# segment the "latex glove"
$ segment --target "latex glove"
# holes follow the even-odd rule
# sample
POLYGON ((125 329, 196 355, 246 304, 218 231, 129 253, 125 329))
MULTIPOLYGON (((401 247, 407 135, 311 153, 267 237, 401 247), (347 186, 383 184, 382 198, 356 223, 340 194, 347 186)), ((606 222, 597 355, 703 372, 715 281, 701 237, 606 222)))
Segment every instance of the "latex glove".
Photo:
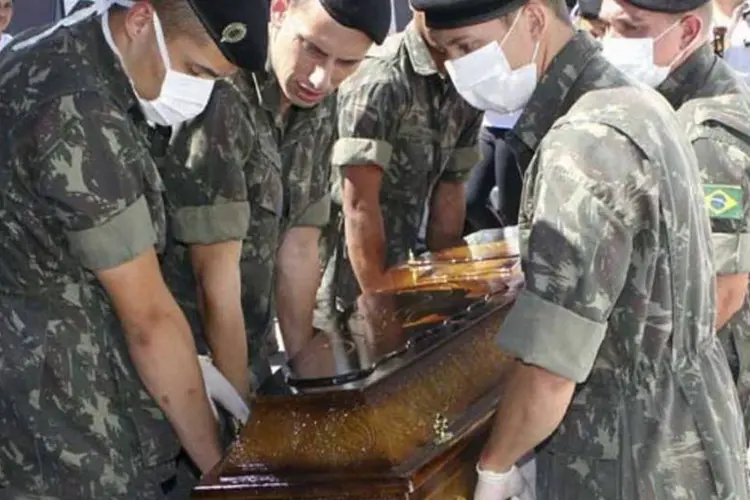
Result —
POLYGON ((474 494, 474 500, 499 500, 520 499, 525 492, 525 482, 518 468, 514 466, 508 471, 504 473, 499 473, 481 470, 477 464, 478 481, 474 494))
POLYGON ((199 362, 203 375, 205 387, 214 414, 218 420, 217 403, 220 405, 232 415, 236 419, 245 424, 249 418, 250 414, 250 410, 243 399, 232 385, 212 363, 209 359, 204 356, 199 356, 199 362))

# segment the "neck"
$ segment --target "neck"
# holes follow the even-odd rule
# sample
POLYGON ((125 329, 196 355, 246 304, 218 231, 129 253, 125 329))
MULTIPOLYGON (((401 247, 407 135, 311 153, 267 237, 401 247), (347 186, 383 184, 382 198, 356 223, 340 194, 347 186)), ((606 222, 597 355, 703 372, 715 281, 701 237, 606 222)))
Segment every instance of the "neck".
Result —
POLYGON ((108 21, 112 39, 120 54, 123 54, 123 48, 125 45, 125 40, 124 29, 126 12, 120 8, 110 8, 108 16, 108 21))
POLYGON ((738 7, 742 5, 744 0, 714 0, 714 9, 724 16, 728 17, 732 16, 734 12, 738 7))
POLYGON ((422 23, 415 23, 416 30, 427 48, 432 60, 440 74, 445 74, 445 63, 446 59, 443 53, 437 50, 430 42, 422 23))
POLYGON ((289 111, 292 105, 291 101, 282 93, 284 92, 280 92, 280 95, 279 112, 281 116, 285 116, 289 111))
POLYGON ((569 41, 574 37, 575 33, 572 27, 561 30, 550 30, 549 34, 546 38, 546 43, 539 48, 538 60, 540 61, 539 74, 540 76, 546 73, 552 61, 562 50, 569 41))

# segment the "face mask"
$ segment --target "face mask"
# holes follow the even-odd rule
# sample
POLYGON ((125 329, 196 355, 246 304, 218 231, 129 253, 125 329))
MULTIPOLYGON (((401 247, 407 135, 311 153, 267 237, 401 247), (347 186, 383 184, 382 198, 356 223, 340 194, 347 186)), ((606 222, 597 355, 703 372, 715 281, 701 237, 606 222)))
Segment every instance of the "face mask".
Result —
MULTIPOLYGON (((214 80, 201 78, 175 71, 171 67, 161 24, 157 15, 154 12, 154 26, 159 52, 166 71, 159 96, 153 100, 147 100, 140 98, 131 79, 131 85, 137 97, 141 108, 147 120, 163 126, 174 126, 194 118, 203 112, 209 101, 214 87, 214 80)), ((113 41, 108 20, 108 11, 103 14, 103 26, 104 36, 112 49, 119 58, 124 67, 124 63, 113 41)))
POLYGON ((684 51, 679 53, 668 66, 657 66, 654 61, 654 47, 656 42, 677 25, 679 20, 655 38, 617 38, 609 36, 602 39, 603 55, 615 66, 629 76, 653 88, 657 87, 665 81, 671 72, 671 66, 684 51))
POLYGON ((510 28, 500 43, 494 42, 478 50, 457 59, 446 62, 446 69, 460 95, 468 102, 477 109, 505 114, 521 110, 529 101, 537 85, 537 72, 536 59, 539 43, 535 46, 531 62, 517 69, 512 69, 502 49, 503 45, 519 20, 521 13, 520 9, 510 28))

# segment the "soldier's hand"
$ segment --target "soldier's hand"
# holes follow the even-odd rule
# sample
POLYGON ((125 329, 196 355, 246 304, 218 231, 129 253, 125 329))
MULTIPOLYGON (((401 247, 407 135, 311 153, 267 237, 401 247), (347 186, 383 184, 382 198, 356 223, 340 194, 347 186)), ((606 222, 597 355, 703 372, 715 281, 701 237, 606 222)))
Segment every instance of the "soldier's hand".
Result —
POLYGON ((508 471, 503 473, 499 473, 488 471, 483 471, 477 465, 478 481, 475 489, 474 500, 505 500, 526 498, 525 494, 525 482, 518 468, 514 466, 508 471))
POLYGON ((250 410, 244 399, 231 384, 211 362, 209 359, 203 356, 199 356, 199 361, 203 376, 205 386, 214 414, 218 418, 218 414, 216 404, 217 403, 235 418, 244 424, 249 418, 250 414, 250 410))

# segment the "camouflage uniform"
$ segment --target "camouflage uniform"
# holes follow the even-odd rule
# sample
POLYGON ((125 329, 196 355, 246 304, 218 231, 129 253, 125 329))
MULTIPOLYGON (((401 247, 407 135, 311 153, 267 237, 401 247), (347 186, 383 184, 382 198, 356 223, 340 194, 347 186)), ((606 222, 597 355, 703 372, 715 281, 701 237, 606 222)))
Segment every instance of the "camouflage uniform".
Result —
MULTIPOLYGON (((720 275, 750 273, 750 125, 746 122, 750 112, 750 94, 738 75, 706 45, 694 53, 660 86, 659 90, 678 111, 685 124, 700 166, 706 204, 711 221, 716 273, 720 275)), ((745 305, 718 334, 725 349, 737 385, 747 430, 750 419, 750 299, 746 298, 745 305)))
POLYGON ((189 246, 195 244, 209 245, 226 241, 243 240, 248 233, 251 213, 248 201, 245 170, 257 148, 253 124, 248 109, 247 97, 249 90, 241 77, 232 80, 218 81, 206 110, 197 118, 179 129, 171 143, 168 154, 160 169, 166 190, 167 210, 169 223, 167 244, 161 259, 163 272, 170 289, 184 310, 194 332, 199 352, 207 353, 207 345, 201 333, 203 326, 196 295, 197 285, 189 255, 189 246))
POLYGON ((339 90, 339 139, 335 145, 332 162, 334 167, 332 197, 337 233, 329 243, 331 250, 319 296, 319 309, 352 303, 361 292, 347 255, 341 212, 342 168, 352 165, 376 164, 384 170, 380 197, 386 240, 386 267, 408 260, 410 250, 416 252, 419 230, 434 186, 441 181, 465 181, 478 160, 477 139, 482 115, 459 96, 449 79, 439 74, 425 43, 412 23, 404 32, 392 36, 380 47, 374 49, 355 74, 346 81, 339 90))
MULTIPOLYGON (((229 217, 220 233, 236 235, 241 226, 246 225, 241 262, 243 309, 249 344, 251 365, 257 384, 270 375, 266 340, 271 331, 274 312, 274 298, 276 255, 287 229, 299 226, 324 227, 328 222, 330 210, 329 184, 331 151, 335 129, 335 100, 333 96, 311 109, 293 107, 282 116, 279 109, 282 93, 271 70, 262 74, 238 74, 231 83, 218 86, 206 112, 177 136, 170 159, 178 169, 174 183, 168 178, 171 201, 183 190, 183 174, 195 169, 191 155, 209 153, 203 173, 188 182, 193 183, 198 198, 185 199, 188 204, 209 202, 234 205, 217 211, 229 210, 230 214, 215 214, 229 217), (245 224, 238 205, 246 197, 249 202, 249 221, 245 224), (234 183, 244 178, 244 190, 234 183), (227 174, 234 180, 221 180, 227 174), (210 172, 214 167, 222 170, 210 172)), ((176 245, 168 276, 197 332, 203 329, 195 299, 195 283, 184 246, 176 245)), ((192 237, 204 238, 207 228, 192 237)), ((206 213, 218 210, 207 206, 206 213)), ((192 219, 188 219, 192 226, 199 225, 192 219)))
POLYGON ((255 91, 251 96, 258 134, 260 160, 265 166, 261 171, 251 164, 247 172, 252 209, 256 214, 256 207, 267 217, 280 218, 280 225, 276 231, 276 246, 272 249, 264 245, 263 240, 247 239, 243 253, 243 277, 265 276, 262 289, 254 287, 253 293, 245 295, 246 322, 249 316, 255 323, 254 335, 258 335, 258 349, 266 349, 265 340, 271 332, 274 304, 276 253, 289 229, 297 227, 313 227, 323 229, 328 225, 331 207, 329 190, 331 157, 336 131, 336 98, 333 94, 313 108, 292 107, 283 114, 280 108, 282 92, 272 70, 254 74, 251 82, 255 91))
POLYGON ((100 19, 90 18, 70 28, 61 28, 27 48, 18 45, 0 56, 0 178, 3 186, 0 219, 0 482, 1 498, 120 499, 162 499, 162 483, 173 479, 180 443, 162 411, 145 389, 131 361, 121 325, 93 271, 117 267, 163 241, 165 222, 161 179, 148 150, 147 127, 125 73, 103 37, 100 19))
POLYGON ((748 499, 744 472, 743 429, 736 392, 725 390, 732 382, 724 353, 713 332, 714 314, 712 252, 696 160, 678 122, 666 102, 650 89, 629 85, 576 95, 584 80, 611 79, 612 72, 597 54, 588 53, 589 37, 579 35, 552 61, 515 129, 535 154, 525 176, 520 215, 521 247, 526 286, 505 321, 497 342, 503 350, 579 384, 560 427, 537 451, 537 496, 548 499, 748 499))

